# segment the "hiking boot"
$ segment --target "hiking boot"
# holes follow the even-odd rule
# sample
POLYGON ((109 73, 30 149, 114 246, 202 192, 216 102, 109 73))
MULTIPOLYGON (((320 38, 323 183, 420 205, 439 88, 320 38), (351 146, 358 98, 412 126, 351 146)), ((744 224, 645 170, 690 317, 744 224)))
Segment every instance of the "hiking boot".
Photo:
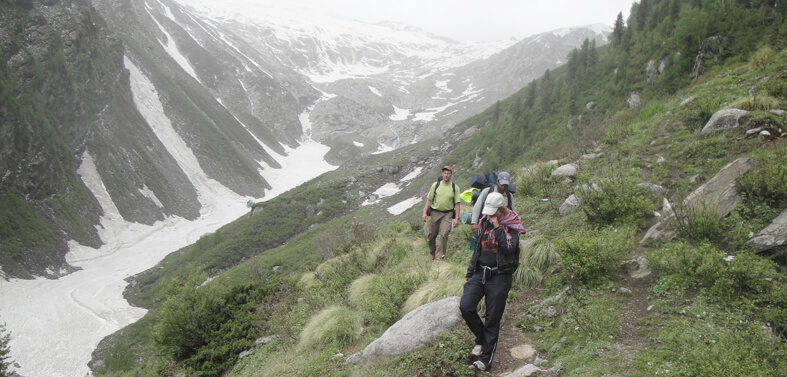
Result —
POLYGON ((476 357, 480 356, 482 353, 482 346, 480 345, 475 345, 470 354, 476 357))
POLYGON ((487 371, 488 368, 486 364, 483 362, 479 360, 476 360, 471 366, 471 368, 475 369, 482 372, 487 371))

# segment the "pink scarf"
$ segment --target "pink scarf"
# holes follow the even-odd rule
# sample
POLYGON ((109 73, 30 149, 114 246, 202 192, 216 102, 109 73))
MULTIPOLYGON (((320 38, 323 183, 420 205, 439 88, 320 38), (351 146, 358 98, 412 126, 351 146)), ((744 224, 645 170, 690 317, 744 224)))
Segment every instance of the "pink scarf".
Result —
MULTIPOLYGON (((518 215, 512 210, 508 210, 504 215, 498 217, 498 221, 501 226, 504 226, 504 231, 506 235, 508 243, 510 243, 512 237, 509 232, 509 228, 518 232, 518 234, 522 234, 527 233, 518 215)), ((484 215, 484 217, 489 217, 488 215, 484 215)), ((492 234, 494 238, 494 233, 492 233, 492 234)))

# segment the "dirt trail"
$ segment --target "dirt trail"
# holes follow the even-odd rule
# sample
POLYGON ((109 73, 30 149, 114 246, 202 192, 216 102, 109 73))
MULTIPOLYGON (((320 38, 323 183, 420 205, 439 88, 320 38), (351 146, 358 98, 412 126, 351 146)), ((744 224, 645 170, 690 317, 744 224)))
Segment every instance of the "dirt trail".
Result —
MULTIPOLYGON (((621 273, 617 280, 619 287, 628 289, 632 292, 624 298, 620 309, 622 318, 620 331, 617 337, 618 341, 615 345, 616 350, 622 357, 623 362, 621 367, 625 370, 639 351, 648 347, 649 342, 647 336, 643 335, 638 320, 648 314, 648 289, 653 275, 640 279, 634 279, 625 273, 621 273)), ((523 360, 515 358, 511 353, 512 348, 526 344, 535 347, 536 342, 516 325, 522 313, 523 304, 532 302, 538 298, 537 290, 533 289, 526 289, 518 292, 519 296, 515 301, 507 304, 501 327, 497 352, 492 369, 488 375, 496 376, 513 371, 528 364, 532 364, 537 356, 547 359, 543 352, 537 352, 531 357, 523 360)), ((550 365, 545 365, 541 368, 549 369, 550 365)))
POLYGON ((502 320, 498 343, 498 348, 490 374, 496 376, 507 372, 511 372, 534 361, 535 355, 533 357, 523 360, 518 359, 511 355, 511 350, 516 347, 523 345, 531 345, 535 349, 535 342, 524 332, 517 326, 517 322, 522 313, 522 305, 536 300, 538 295, 536 289, 526 289, 517 292, 519 296, 515 301, 507 303, 505 312, 502 320))

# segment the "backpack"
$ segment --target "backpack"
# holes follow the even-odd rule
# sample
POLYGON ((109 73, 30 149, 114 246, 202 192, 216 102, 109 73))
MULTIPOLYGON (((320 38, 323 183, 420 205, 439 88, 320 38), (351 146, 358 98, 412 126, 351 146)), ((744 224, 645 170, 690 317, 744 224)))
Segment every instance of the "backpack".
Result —
MULTIPOLYGON (((484 189, 494 187, 497 181, 497 172, 490 172, 485 176, 476 174, 471 177, 470 183, 470 187, 474 189, 471 196, 471 204, 475 205, 481 193, 484 189)), ((508 186, 507 198, 509 205, 513 202, 513 198, 512 194, 516 192, 516 187, 513 183, 508 186)))

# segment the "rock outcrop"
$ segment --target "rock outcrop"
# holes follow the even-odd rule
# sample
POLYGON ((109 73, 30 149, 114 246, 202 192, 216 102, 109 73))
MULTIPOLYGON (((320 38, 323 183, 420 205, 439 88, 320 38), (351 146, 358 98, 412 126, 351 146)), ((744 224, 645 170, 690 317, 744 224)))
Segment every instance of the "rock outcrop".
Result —
POLYGON ((361 352, 361 360, 364 364, 385 356, 393 356, 422 348, 431 344, 437 334, 451 329, 463 322, 459 308, 460 298, 455 296, 443 299, 438 301, 423 305, 407 314, 384 332, 382 336, 371 343, 361 352))
POLYGON ((552 172, 551 177, 556 178, 568 178, 573 177, 576 175, 578 168, 578 164, 574 163, 570 163, 572 164, 567 164, 559 167, 552 172))
POLYGON ((748 241, 747 245, 756 251, 761 252, 769 250, 773 248, 787 244, 787 208, 768 226, 759 232, 757 236, 748 241))
MULTIPOLYGON (((753 165, 753 160, 749 158, 739 158, 723 168, 712 178, 694 191, 683 200, 683 204, 681 208, 676 207, 672 213, 661 221, 650 228, 640 243, 645 243, 652 241, 666 242, 672 239, 676 234, 671 225, 676 218, 675 211, 680 211, 685 208, 691 210, 713 210, 721 217, 728 215, 742 200, 736 189, 735 180, 748 172, 753 165)), ((683 217, 687 214, 679 214, 683 217)))
POLYGON ((740 117, 748 113, 748 111, 739 109, 723 109, 715 113, 702 129, 701 133, 710 133, 716 131, 731 129, 738 127, 740 123, 739 122, 740 117))

